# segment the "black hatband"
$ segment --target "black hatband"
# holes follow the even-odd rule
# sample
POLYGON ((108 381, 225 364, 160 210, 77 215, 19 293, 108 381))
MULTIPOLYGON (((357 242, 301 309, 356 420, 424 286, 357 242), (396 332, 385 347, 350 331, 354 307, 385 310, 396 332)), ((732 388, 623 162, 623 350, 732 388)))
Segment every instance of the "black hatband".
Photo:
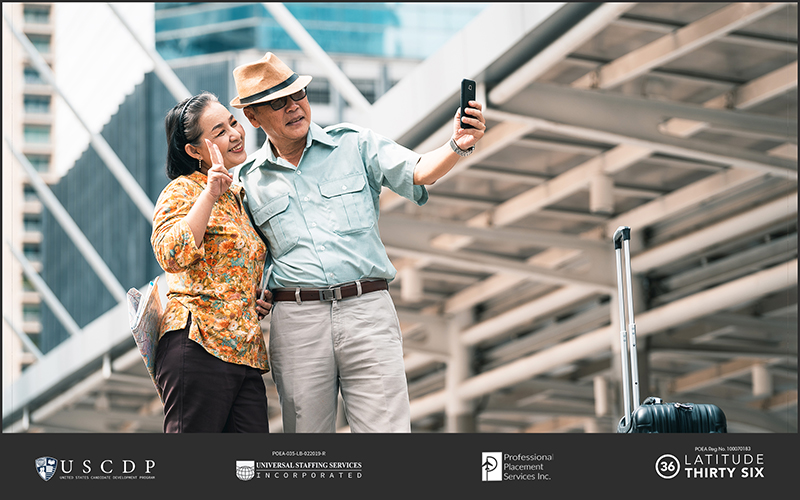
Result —
POLYGON ((299 77, 295 72, 293 75, 283 82, 271 88, 253 95, 244 98, 240 98, 240 104, 247 104, 252 103, 269 95, 284 89, 294 83, 299 77))

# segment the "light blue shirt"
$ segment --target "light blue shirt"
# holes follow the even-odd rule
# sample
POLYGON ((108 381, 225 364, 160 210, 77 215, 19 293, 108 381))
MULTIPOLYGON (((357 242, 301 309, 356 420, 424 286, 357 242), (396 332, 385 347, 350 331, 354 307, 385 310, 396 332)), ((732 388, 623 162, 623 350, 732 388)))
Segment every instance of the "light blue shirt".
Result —
POLYGON ((311 122, 304 152, 297 166, 275 156, 268 140, 255 154, 239 167, 236 177, 244 188, 246 202, 254 222, 268 242, 269 252, 266 266, 274 265, 268 288, 298 287, 323 287, 370 278, 394 279, 396 271, 387 256, 378 231, 379 197, 383 185, 420 206, 428 201, 426 188, 413 185, 413 171, 421 155, 367 129, 348 124, 335 125, 324 129, 311 122))

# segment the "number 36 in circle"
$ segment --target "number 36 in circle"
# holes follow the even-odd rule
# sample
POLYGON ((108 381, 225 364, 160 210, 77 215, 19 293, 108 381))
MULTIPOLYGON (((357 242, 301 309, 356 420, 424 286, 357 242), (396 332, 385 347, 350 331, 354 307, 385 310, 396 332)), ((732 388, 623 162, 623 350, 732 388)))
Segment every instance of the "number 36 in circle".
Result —
POLYGON ((658 458, 655 465, 656 471, 659 476, 665 479, 672 479, 680 472, 680 462, 674 455, 666 454, 658 458))

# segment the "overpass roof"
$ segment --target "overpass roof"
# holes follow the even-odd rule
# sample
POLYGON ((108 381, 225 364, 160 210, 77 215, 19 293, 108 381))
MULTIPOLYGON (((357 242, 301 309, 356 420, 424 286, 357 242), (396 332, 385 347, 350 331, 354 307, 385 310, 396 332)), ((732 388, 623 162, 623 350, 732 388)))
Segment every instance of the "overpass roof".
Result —
MULTIPOLYGON (((494 4, 374 104, 363 123, 424 154, 450 138, 461 78, 476 79, 489 129, 474 153, 429 189, 430 202, 419 208, 388 191, 381 196, 380 232, 399 275, 390 285, 403 331, 414 431, 443 431, 448 394, 468 404, 478 432, 613 432, 619 417, 619 330, 615 261, 611 236, 619 226, 630 226, 642 399, 653 394, 667 400, 717 403, 727 414, 730 432, 797 432, 797 3, 649 3, 494 4), (468 373, 448 389, 446 363, 464 358, 468 373)), ((120 305, 26 371, 11 390, 4 391, 3 418, 5 431, 160 432, 161 408, 126 329, 104 339, 103 348, 74 360, 74 347, 111 325, 127 324, 120 305)), ((268 383, 271 410, 279 430, 278 395, 268 383)))

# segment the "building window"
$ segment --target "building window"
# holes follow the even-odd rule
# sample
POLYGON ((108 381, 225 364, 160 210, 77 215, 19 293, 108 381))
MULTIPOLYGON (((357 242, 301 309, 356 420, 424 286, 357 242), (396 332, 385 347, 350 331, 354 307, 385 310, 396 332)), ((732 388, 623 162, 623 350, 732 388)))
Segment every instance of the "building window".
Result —
POLYGON ((32 24, 50 24, 50 6, 34 5, 29 4, 24 6, 24 22, 32 24))
POLYGON ((26 259, 31 262, 41 262, 41 246, 37 243, 24 243, 23 246, 23 253, 26 259))
POLYGON ((49 54, 51 50, 51 38, 49 35, 27 34, 28 38, 35 48, 42 54, 49 54))
POLYGON ((36 289, 27 276, 23 275, 22 280, 22 290, 25 292, 34 292, 37 290, 36 289))
POLYGON ((32 232, 37 233, 41 232, 42 228, 42 219, 40 214, 23 214, 23 228, 25 232, 32 232))
POLYGON ((23 322, 41 322, 41 306, 38 304, 23 304, 23 322))
POLYGON ((33 186, 29 185, 30 184, 25 184, 23 188, 23 198, 25 202, 39 202, 40 200, 38 194, 33 186))
POLYGON ((307 94, 309 103, 316 104, 322 104, 326 105, 330 103, 330 84, 328 80, 323 78, 314 78, 309 84, 307 88, 307 94))
POLYGON ((45 84, 45 82, 38 71, 32 67, 26 66, 24 69, 24 80, 26 84, 45 84))
POLYGON ((50 165, 50 156, 46 155, 28 154, 26 157, 37 172, 48 172, 50 165))
POLYGON ((376 94, 376 81, 369 79, 353 79, 352 82, 367 100, 370 104, 374 103, 377 97, 376 94))
POLYGON ((49 144, 51 141, 51 130, 50 126, 44 125, 24 125, 24 139, 26 143, 37 144, 49 144))
POLYGON ((37 114, 46 114, 50 113, 51 100, 51 96, 29 95, 24 95, 24 109, 26 113, 37 114))

